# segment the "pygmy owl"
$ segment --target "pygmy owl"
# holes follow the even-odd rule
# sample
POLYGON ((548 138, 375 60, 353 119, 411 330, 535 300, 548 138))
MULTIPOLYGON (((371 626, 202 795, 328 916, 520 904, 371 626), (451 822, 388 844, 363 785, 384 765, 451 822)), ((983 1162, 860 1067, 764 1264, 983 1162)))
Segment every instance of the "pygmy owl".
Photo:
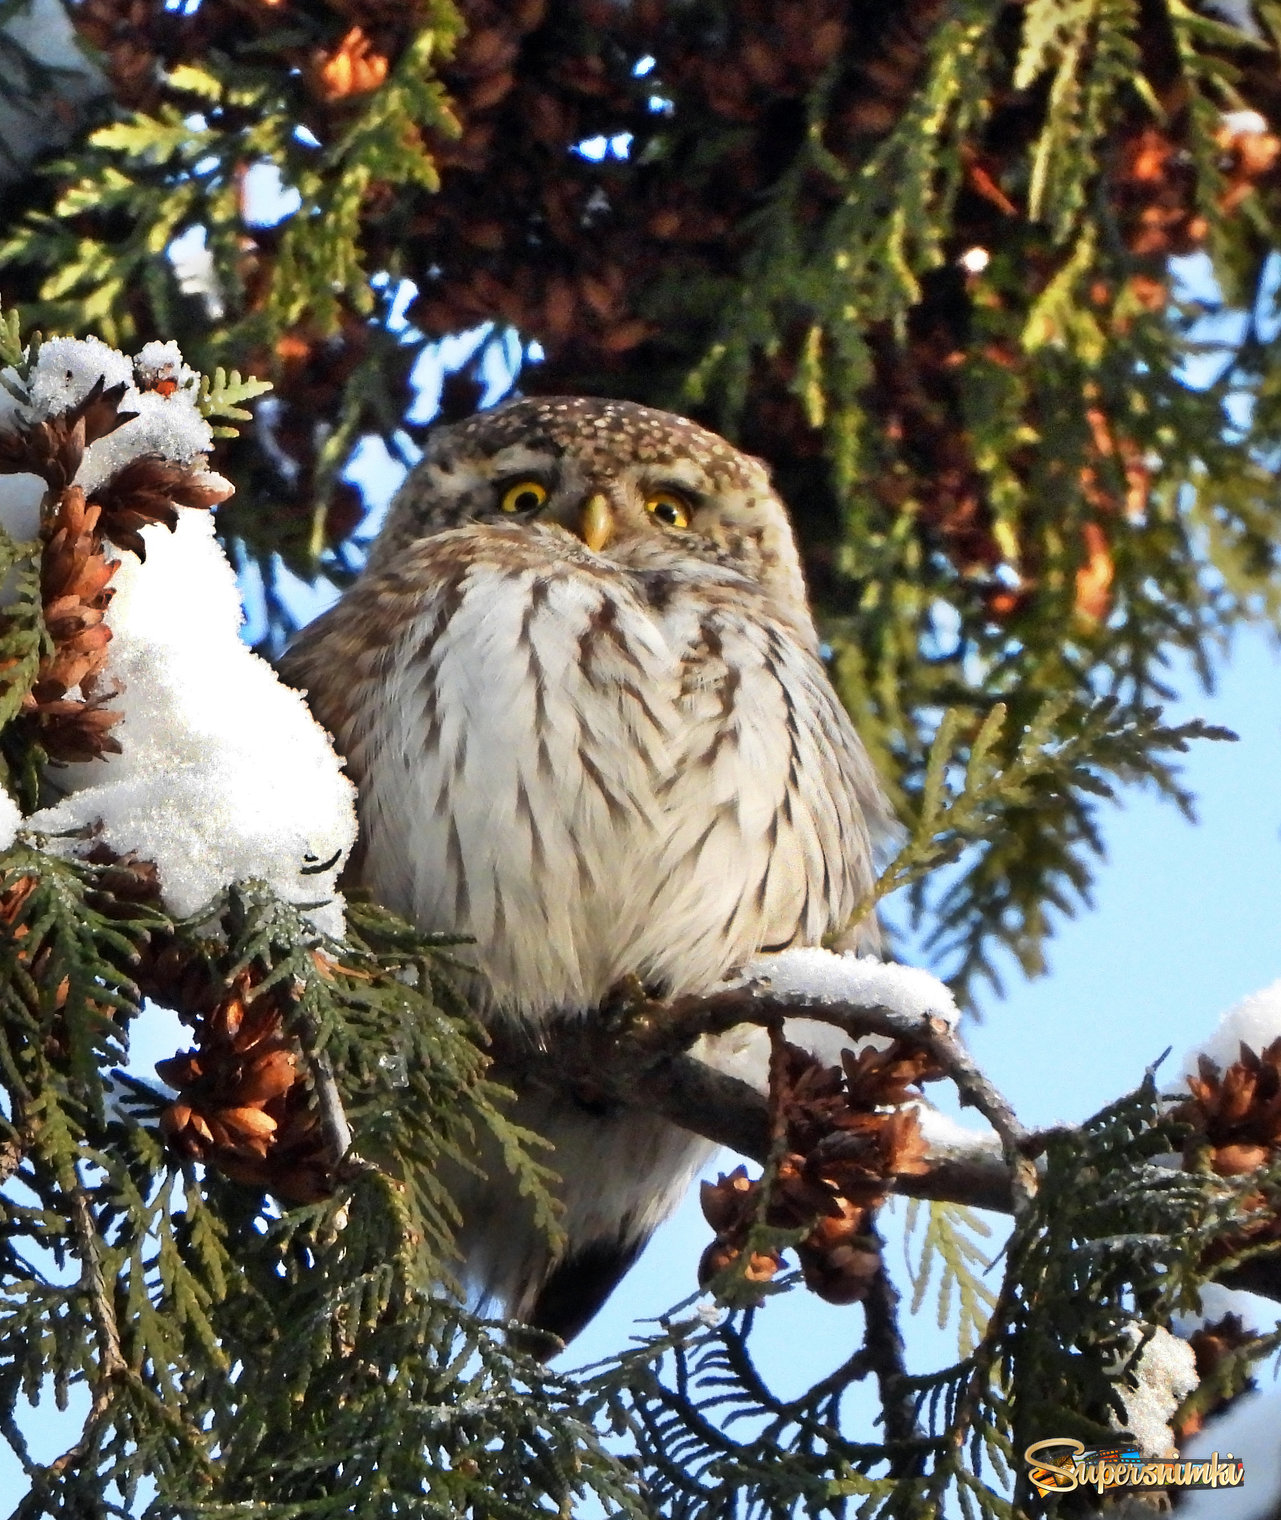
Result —
POLYGON ((579 398, 523 399, 438 430, 396 499, 357 584, 299 637, 284 669, 334 736, 358 788, 361 840, 351 869, 376 898, 423 928, 473 937, 463 950, 484 975, 476 996, 500 1054, 498 1076, 517 1090, 516 1119, 553 1141, 567 1244, 554 1255, 499 1159, 490 1157, 487 1182, 457 1182, 466 1273, 479 1297, 499 1300, 511 1316, 569 1339, 595 1313, 710 1153, 706 1142, 636 1109, 608 1110, 571 1089, 523 1079, 521 1052, 555 1045, 557 1032, 588 1018, 628 976, 664 997, 704 993, 755 954, 817 943, 846 925, 873 878, 873 845, 887 812, 872 766, 825 673, 788 517, 763 464, 691 421, 626 402, 579 398))

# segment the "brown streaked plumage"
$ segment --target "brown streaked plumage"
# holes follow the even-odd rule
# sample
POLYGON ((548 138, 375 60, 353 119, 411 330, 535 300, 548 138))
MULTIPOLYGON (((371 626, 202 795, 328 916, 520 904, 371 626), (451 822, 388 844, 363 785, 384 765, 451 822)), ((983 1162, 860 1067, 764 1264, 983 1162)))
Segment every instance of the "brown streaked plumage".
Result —
POLYGON ((426 929, 475 936, 472 956, 484 977, 475 992, 520 1099, 518 1119, 554 1141, 568 1245, 554 1260, 498 1161, 486 1185, 459 1183, 467 1273, 479 1295, 500 1298, 510 1315, 569 1337, 589 1319, 683 1192, 710 1149, 701 1141, 637 1111, 601 1112, 573 1093, 523 1081, 520 1050, 555 1045, 558 1029, 590 1016, 614 986, 632 974, 664 995, 700 994, 757 952, 813 943, 843 928, 872 879, 872 841, 888 820, 875 773, 823 670, 790 524, 763 465, 690 421, 620 401, 559 398, 519 401, 437 432, 395 502, 358 583, 299 638, 284 667, 332 732, 360 790, 360 877, 376 896, 426 929))

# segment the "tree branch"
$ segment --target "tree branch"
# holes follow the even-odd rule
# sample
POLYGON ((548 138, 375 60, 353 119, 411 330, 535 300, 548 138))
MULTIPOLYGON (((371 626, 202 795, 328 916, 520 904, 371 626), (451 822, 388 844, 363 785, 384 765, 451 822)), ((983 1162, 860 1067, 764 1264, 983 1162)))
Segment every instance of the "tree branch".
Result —
MULTIPOLYGON (((899 1480, 923 1476, 926 1464, 921 1444, 928 1437, 917 1418, 907 1376, 906 1351, 898 1320, 899 1294, 882 1264, 864 1300, 865 1322, 865 1352, 868 1363, 876 1378, 884 1416, 884 1427, 890 1454, 890 1475, 899 1480)), ((872 1230, 881 1247, 885 1244, 878 1231, 872 1230)))
POLYGON ((302 1027, 305 1038, 303 1050, 315 1096, 322 1130, 335 1167, 352 1161, 352 1133, 328 1054, 317 1047, 319 1033, 312 1020, 303 1020, 302 1027))
POLYGON ((962 1105, 978 1108, 1000 1138, 1008 1169, 1012 1206, 1018 1216, 1036 1192, 1037 1172, 1028 1155, 1030 1137, 1009 1103, 971 1057, 947 1019, 928 1013, 908 1013, 885 1006, 835 1002, 793 991, 781 996, 765 990, 743 987, 701 998, 686 998, 658 1008, 656 1017, 645 1018, 646 1035, 655 1028, 679 1033, 686 1046, 700 1036, 720 1034, 745 1023, 768 1027, 780 1025, 788 1018, 800 1017, 836 1027, 853 1040, 872 1034, 907 1040, 928 1050, 956 1086, 962 1105))
POLYGON ((786 1030, 785 1019, 798 1016, 838 1027, 853 1040, 872 1033, 910 1040, 929 1049, 969 1103, 989 1118, 997 1135, 990 1141, 977 1134, 973 1142, 932 1146, 925 1172, 890 1178, 891 1189, 904 1195, 956 1202, 1009 1214, 1035 1191, 1037 1137, 1024 1129, 1008 1103, 976 1065, 943 1018, 909 1015, 881 1006, 807 1002, 742 987, 705 998, 686 998, 663 1004, 641 998, 616 1010, 613 1018, 558 1030, 553 1046, 504 1051, 500 1058, 537 1082, 540 1064, 548 1085, 572 1088, 596 1101, 641 1108, 762 1165, 769 1158, 771 1138, 766 1094, 687 1052, 702 1037, 720 1035, 744 1024, 786 1030))
POLYGON ((71 1211, 79 1258, 81 1262, 83 1284, 89 1296, 92 1315, 98 1339, 98 1370, 100 1383, 95 1395, 95 1407, 109 1397, 107 1390, 118 1375, 127 1371, 112 1296, 105 1277, 99 1245, 100 1237, 83 1183, 77 1174, 67 1190, 72 1206, 71 1211))
MULTIPOLYGON (((767 1097, 747 1082, 719 1071, 688 1054, 671 1055, 637 1070, 621 1051, 617 1068, 608 1062, 594 1067, 591 1075, 613 1101, 646 1109, 685 1129, 763 1165, 769 1156, 770 1141, 767 1097)), ((972 1150, 954 1146, 931 1148, 925 1173, 896 1177, 891 1189, 906 1196, 956 1202, 1004 1213, 1013 1213, 1014 1195, 1010 1169, 1000 1154, 977 1135, 972 1150)))
MULTIPOLYGON (((621 1009, 616 1017, 558 1032, 554 1048, 508 1052, 526 1079, 541 1080, 620 1106, 640 1108, 764 1166, 772 1146, 768 1102, 764 1092, 688 1053, 688 1047, 704 1036, 721 1035, 742 1024, 784 1028, 788 1016, 830 1024, 854 1039, 874 1033, 910 1040, 928 1047, 960 1090, 963 1102, 978 1108, 992 1123, 996 1135, 932 1142, 922 1172, 887 1178, 889 1191, 926 1200, 949 1202, 1022 1217, 1038 1180, 1038 1161, 1050 1136, 1062 1130, 1027 1131, 991 1081, 979 1070, 946 1021, 936 1017, 907 1015, 887 1007, 800 1001, 744 987, 702 999, 686 998, 666 1005, 644 1000, 621 1009)), ((1257 1257, 1221 1274, 1216 1280, 1281 1302, 1281 1258, 1257 1257)))

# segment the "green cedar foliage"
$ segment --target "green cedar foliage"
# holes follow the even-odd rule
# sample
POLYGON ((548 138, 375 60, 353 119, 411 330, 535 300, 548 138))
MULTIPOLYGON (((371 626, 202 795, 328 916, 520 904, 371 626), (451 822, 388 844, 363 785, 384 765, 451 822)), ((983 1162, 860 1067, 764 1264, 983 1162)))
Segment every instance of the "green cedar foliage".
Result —
MULTIPOLYGON (((1276 1189, 1276 1168, 1244 1179, 1207 1178, 1155 1163, 1179 1144, 1180 1134, 1150 1075, 1142 1087, 1051 1144, 1040 1189, 1006 1245, 1003 1276, 995 1297, 982 1279, 984 1262, 970 1237, 972 1222, 936 1209, 915 1274, 923 1282, 937 1251, 962 1298, 963 1333, 972 1341, 956 1363, 923 1375, 878 1354, 872 1334, 879 1311, 873 1296, 864 1308, 868 1340, 845 1362, 796 1397, 776 1394, 752 1357, 752 1308, 719 1320, 680 1319, 612 1363, 588 1370, 584 1393, 613 1425, 627 1430, 640 1450, 660 1512, 686 1520, 829 1513, 924 1518, 942 1513, 995 1517, 1038 1513, 1021 1453, 1049 1432, 1091 1445, 1106 1443, 1125 1418, 1117 1386, 1133 1386, 1134 1331, 1196 1306, 1196 1286, 1206 1278, 1202 1252, 1219 1246, 1240 1220, 1242 1198, 1254 1186, 1276 1189), (847 1407, 869 1373, 877 1378, 884 1427, 874 1440, 852 1433, 847 1407)), ((1203 1406, 1218 1387, 1241 1388, 1251 1366, 1275 1350, 1276 1336, 1250 1338, 1183 1407, 1203 1406)), ((1096 1494, 1061 1499, 1061 1514, 1096 1514, 1096 1494)))
POLYGON ((482 1130, 492 1131, 537 1196, 546 1192, 484 1071, 473 1028, 436 967, 440 952, 374 908, 357 908, 342 960, 321 966, 301 915, 249 886, 232 890, 194 923, 169 923, 154 907, 130 907, 110 891, 113 867, 92 868, 20 846, 9 853, 0 886, 5 913, 1 1063, 8 1108, 0 1140, 7 1183, 0 1223, 0 1425, 27 1467, 32 1487, 18 1515, 124 1512, 149 1494, 152 1515, 388 1515, 407 1512, 535 1514, 592 1490, 619 1509, 635 1508, 633 1479, 579 1414, 574 1385, 513 1353, 441 1290, 451 1276, 452 1209, 438 1181, 445 1164, 467 1165, 482 1130), (248 967, 262 974, 258 988, 288 985, 294 1025, 308 1050, 338 1070, 355 1153, 333 1197, 284 1211, 263 1194, 176 1160, 156 1127, 170 1098, 134 1078, 113 1077, 141 999, 133 974, 150 940, 230 981, 248 967), (51 1393, 61 1407, 77 1387, 91 1395, 80 1438, 54 1463, 27 1455, 20 1402, 51 1393))

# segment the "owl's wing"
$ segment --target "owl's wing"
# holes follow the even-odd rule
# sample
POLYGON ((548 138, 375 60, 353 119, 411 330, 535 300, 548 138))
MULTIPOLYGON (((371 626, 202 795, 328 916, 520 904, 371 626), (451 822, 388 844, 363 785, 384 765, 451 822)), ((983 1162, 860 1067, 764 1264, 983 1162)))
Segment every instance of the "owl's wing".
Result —
MULTIPOLYGON (((670 826, 655 886, 676 939, 687 934, 690 958, 698 957, 697 935, 709 949, 732 947, 734 963, 762 950, 819 944, 827 934, 843 929, 874 879, 874 848, 893 828, 876 773, 818 658, 762 591, 731 572, 699 576, 697 599, 671 597, 663 620, 669 643, 682 654, 678 761, 667 799, 670 826)), ((703 978, 713 980, 725 971, 725 961, 703 967, 703 978)))

